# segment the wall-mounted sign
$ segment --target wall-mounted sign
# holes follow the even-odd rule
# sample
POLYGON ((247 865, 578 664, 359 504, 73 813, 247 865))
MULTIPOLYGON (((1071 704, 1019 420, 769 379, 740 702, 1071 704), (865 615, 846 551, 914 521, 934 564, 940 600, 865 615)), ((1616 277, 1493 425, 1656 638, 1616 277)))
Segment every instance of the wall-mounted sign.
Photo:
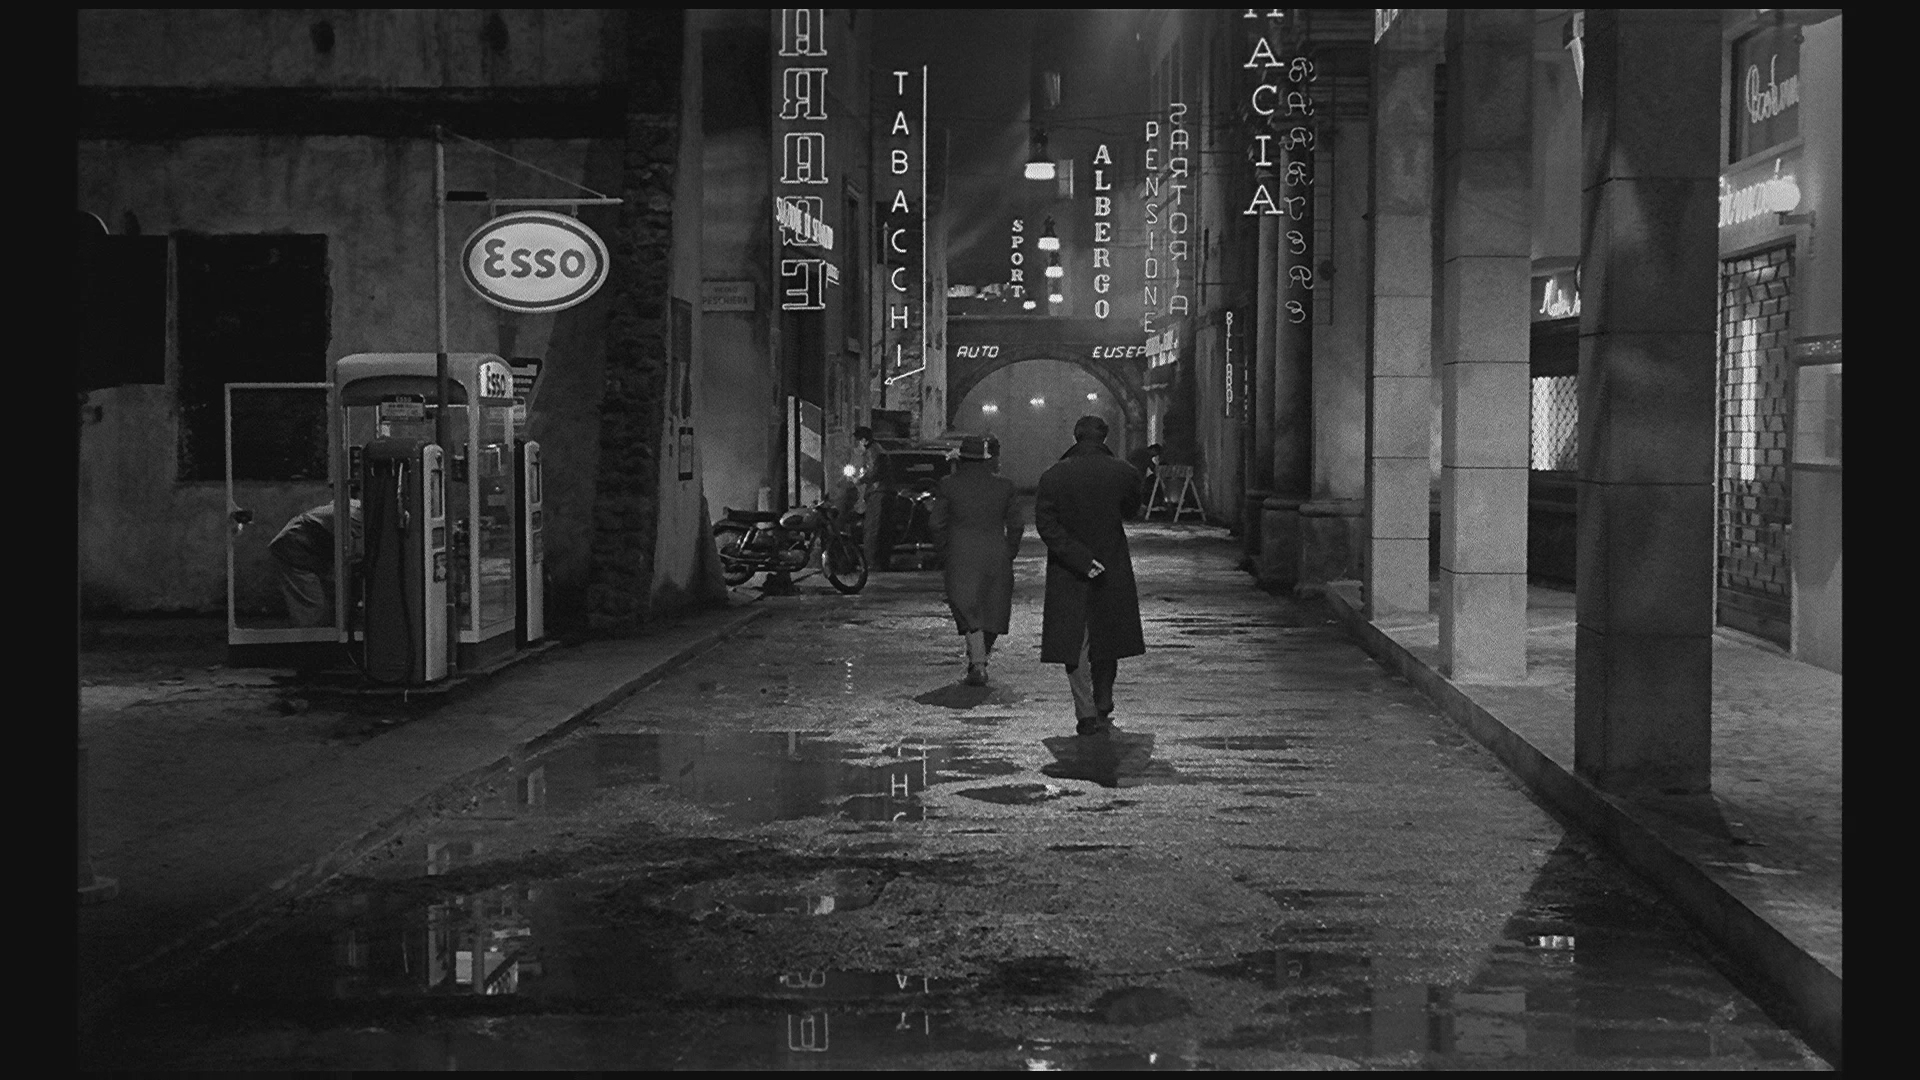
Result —
MULTIPOLYGON (((929 347, 927 257, 925 236, 928 70, 924 64, 917 72, 911 69, 878 71, 875 97, 881 118, 889 108, 895 113, 875 142, 882 159, 875 164, 881 196, 882 260, 887 267, 884 292, 883 361, 885 384, 890 386, 925 369, 929 347)), ((1022 233, 1017 230, 1010 260, 1018 283, 1023 266, 1022 233)))
POLYGON ((1799 77, 1799 27, 1782 25, 1764 28, 1736 42, 1733 48, 1733 71, 1731 112, 1734 120, 1730 151, 1733 162, 1789 141, 1799 135, 1800 90, 1799 77))
POLYGON ((597 234, 574 218, 546 211, 521 211, 496 217, 476 230, 464 244, 460 266, 469 285, 484 299, 502 309, 525 313, 555 312, 577 305, 593 295, 606 281, 610 259, 605 244, 597 234))
POLYGON ((1579 286, 1579 272, 1578 267, 1532 277, 1531 322, 1541 322, 1579 316, 1581 309, 1579 286))
POLYGON ((716 312, 735 311, 750 312, 756 310, 756 289, 753 281, 710 280, 701 282, 701 300, 703 312, 716 312))
POLYGON ((1404 9, 1374 9, 1374 42, 1376 45, 1396 21, 1404 9))
POLYGON ((1025 293, 1025 254, 1024 247, 1026 240, 1023 218, 1015 218, 1012 222, 1010 233, 1010 268, 1007 291, 1015 299, 1021 299, 1025 293))
POLYGON ((1765 159, 1737 172, 1723 173, 1720 180, 1718 224, 1721 250, 1730 250, 1774 238, 1786 227, 1778 215, 1795 212, 1801 204, 1802 194, 1798 181, 1802 152, 1798 147, 1776 157, 1765 159))
POLYGON ((1094 156, 1092 174, 1094 233, 1094 245, 1092 249, 1092 262, 1094 273, 1092 285, 1095 296, 1093 311, 1096 318, 1107 319, 1112 311, 1107 295, 1112 289, 1111 252, 1109 245, 1113 238, 1113 210, 1112 183, 1108 176, 1113 164, 1108 145, 1102 142, 1098 147, 1094 156))
POLYGON ((775 216, 782 245, 777 259, 781 310, 824 310, 828 287, 839 284, 839 266, 817 254, 832 250, 834 230, 827 221, 827 201, 816 192, 829 183, 826 132, 829 69, 825 9, 777 9, 778 56, 774 58, 777 113, 773 124, 778 170, 775 178, 775 216), (786 248, 800 249, 791 258, 786 248))
MULTIPOLYGON (((1145 178, 1143 210, 1146 242, 1143 263, 1143 333, 1154 333, 1157 319, 1182 316, 1190 312, 1191 273, 1188 268, 1192 203, 1187 197, 1190 186, 1190 134, 1184 124, 1189 107, 1178 99, 1165 102, 1166 124, 1154 119, 1145 120, 1145 178)), ((1183 92, 1175 85, 1167 91, 1176 97, 1183 92)))
POLYGON ((504 399, 514 396, 515 385, 514 374, 509 365, 496 361, 487 361, 481 364, 477 372, 477 377, 481 398, 504 399))

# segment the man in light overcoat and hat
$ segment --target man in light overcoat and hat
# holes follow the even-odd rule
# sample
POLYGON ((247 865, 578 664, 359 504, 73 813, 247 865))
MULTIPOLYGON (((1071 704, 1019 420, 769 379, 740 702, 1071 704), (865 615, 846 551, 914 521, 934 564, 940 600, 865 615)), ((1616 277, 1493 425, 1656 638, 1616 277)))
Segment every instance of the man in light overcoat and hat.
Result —
POLYGON ((1099 735, 1110 731, 1118 660, 1144 654, 1145 646, 1137 593, 1123 522, 1140 513, 1140 474, 1105 445, 1109 427, 1099 416, 1083 416, 1074 427, 1075 444, 1039 478, 1034 523, 1048 550, 1041 662, 1065 664, 1075 709, 1078 735, 1099 735))
POLYGON ((946 596, 959 633, 965 637, 968 667, 965 683, 976 686, 987 684, 987 663, 995 639, 1009 629, 1013 584, 1012 564, 1021 543, 1024 527, 1012 481, 995 474, 987 439, 970 435, 962 438, 954 471, 939 481, 930 512, 930 526, 943 559, 946 596))

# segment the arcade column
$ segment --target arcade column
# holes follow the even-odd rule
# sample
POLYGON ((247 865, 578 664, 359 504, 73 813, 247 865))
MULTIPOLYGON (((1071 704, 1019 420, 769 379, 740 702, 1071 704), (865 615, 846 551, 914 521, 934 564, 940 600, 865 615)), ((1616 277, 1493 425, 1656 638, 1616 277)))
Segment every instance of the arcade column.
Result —
POLYGON ((1429 612, 1429 521, 1432 343, 1432 203, 1434 156, 1434 76, 1444 39, 1445 15, 1440 9, 1406 9, 1374 50, 1371 113, 1371 320, 1367 378, 1366 454, 1367 548, 1363 563, 1365 609, 1368 619, 1429 612))
POLYGON ((1526 535, 1530 422, 1531 96, 1533 13, 1531 9, 1448 9, 1445 43, 1446 81, 1440 373, 1442 406, 1439 652, 1444 672, 1456 681, 1518 681, 1526 671, 1526 535))
POLYGON ((1588 10, 1585 22, 1582 315, 1580 328, 1575 758, 1575 771, 1608 792, 1700 793, 1709 791, 1714 563, 1715 373, 1720 16, 1715 10, 1588 10))

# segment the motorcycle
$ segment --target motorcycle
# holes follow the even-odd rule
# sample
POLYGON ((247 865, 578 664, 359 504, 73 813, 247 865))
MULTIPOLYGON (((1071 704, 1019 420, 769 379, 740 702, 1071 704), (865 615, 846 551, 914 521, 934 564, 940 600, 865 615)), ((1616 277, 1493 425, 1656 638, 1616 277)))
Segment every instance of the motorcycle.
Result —
POLYGON ((726 585, 741 585, 758 572, 793 572, 806 568, 818 553, 824 576, 836 590, 846 595, 860 592, 868 580, 869 566, 857 531, 843 525, 844 512, 823 501, 808 507, 779 512, 726 510, 723 519, 712 527, 726 585))

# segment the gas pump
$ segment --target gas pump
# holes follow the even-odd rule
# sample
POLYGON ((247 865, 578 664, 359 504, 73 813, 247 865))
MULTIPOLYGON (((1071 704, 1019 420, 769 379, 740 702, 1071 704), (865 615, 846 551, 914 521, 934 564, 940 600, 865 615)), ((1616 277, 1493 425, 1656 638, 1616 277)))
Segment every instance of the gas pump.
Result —
POLYGON ((532 520, 516 436, 516 412, 525 405, 514 389, 510 365, 492 354, 464 353, 447 356, 446 457, 416 457, 435 442, 440 392, 435 354, 428 353, 363 353, 340 358, 334 365, 335 399, 340 412, 338 449, 368 499, 383 485, 415 502, 437 490, 440 501, 429 525, 427 511, 398 501, 398 514, 382 518, 383 543, 406 544, 404 563, 411 566, 417 551, 428 551, 439 561, 414 585, 394 567, 383 568, 381 628, 375 629, 373 566, 368 567, 367 613, 359 621, 371 673, 377 652, 387 671, 434 670, 412 631, 437 619, 445 669, 477 670, 511 654, 522 639, 523 620, 538 616, 521 612, 529 562, 518 549, 544 554, 525 534, 532 520), (439 488, 398 476, 397 456, 413 474, 442 476, 439 488))
POLYGON ((544 638, 544 547, 542 503, 543 499, 540 448, 538 442, 517 439, 515 457, 520 478, 523 501, 521 520, 516 546, 520 575, 516 606, 522 646, 544 638))
POLYGON ((363 581, 365 664, 369 676, 381 682, 420 686, 445 678, 449 672, 447 641, 448 536, 443 455, 440 447, 418 438, 377 437, 361 451, 359 477, 364 523, 363 581))

